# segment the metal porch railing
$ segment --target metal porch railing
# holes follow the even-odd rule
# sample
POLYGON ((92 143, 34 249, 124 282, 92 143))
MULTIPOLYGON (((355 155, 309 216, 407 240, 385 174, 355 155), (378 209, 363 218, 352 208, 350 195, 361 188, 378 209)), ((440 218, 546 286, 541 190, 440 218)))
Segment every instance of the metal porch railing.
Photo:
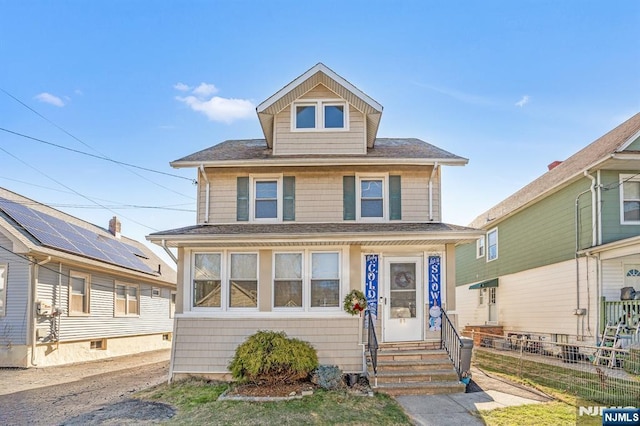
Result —
POLYGON ((372 315, 371 315, 369 310, 365 310, 365 320, 367 324, 367 342, 366 349, 369 351, 370 361, 377 381, 377 360, 378 342, 375 330, 375 327, 372 315))
POLYGON ((453 363, 456 371, 459 377, 462 378, 463 373, 467 373, 462 370, 462 350, 463 344, 461 338, 445 311, 443 309, 442 314, 443 322, 442 320, 441 339, 441 348, 446 350, 449 357, 453 363))

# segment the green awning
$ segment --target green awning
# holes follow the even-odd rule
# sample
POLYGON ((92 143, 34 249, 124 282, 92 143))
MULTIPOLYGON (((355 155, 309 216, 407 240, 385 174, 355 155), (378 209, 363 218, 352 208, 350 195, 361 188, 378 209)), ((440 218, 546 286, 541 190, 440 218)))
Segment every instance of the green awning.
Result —
POLYGON ((480 289, 485 288, 498 287, 498 278, 494 278, 496 279, 493 279, 478 283, 470 286, 469 289, 480 289))

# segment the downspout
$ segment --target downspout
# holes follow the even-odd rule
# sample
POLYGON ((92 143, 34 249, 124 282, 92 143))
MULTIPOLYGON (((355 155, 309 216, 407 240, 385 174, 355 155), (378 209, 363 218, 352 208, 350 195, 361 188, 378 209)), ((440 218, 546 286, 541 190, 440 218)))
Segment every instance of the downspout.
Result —
MULTIPOLYGON (((59 350, 60 336, 61 318, 62 310, 61 306, 57 306, 56 311, 57 316, 55 320, 57 321, 57 325, 56 330, 57 334, 56 345, 56 350, 59 350)), ((62 294, 61 290, 62 282, 62 262, 59 263, 58 282, 58 287, 56 300, 58 305, 60 305, 60 302, 62 294)))
POLYGON ((596 199, 597 207, 597 225, 596 223, 597 231, 597 245, 602 244, 602 191, 601 176, 601 172, 599 169, 597 172, 596 199))
POLYGON ((37 288, 39 276, 39 267, 51 261, 51 256, 48 256, 46 259, 40 262, 31 262, 33 272, 32 276, 31 291, 29 315, 31 322, 31 366, 37 366, 36 357, 36 341, 37 321, 37 317, 35 311, 35 307, 38 296, 37 288))
POLYGON ((201 164, 199 168, 200 171, 206 183, 205 188, 205 210, 204 223, 208 223, 209 221, 209 213, 210 191, 210 183, 206 175, 205 170, 203 164, 201 164))
POLYGON ((432 183, 438 167, 438 162, 435 162, 434 164, 428 184, 428 188, 429 208, 429 221, 433 221, 433 185, 432 183))
POLYGON ((596 187, 597 187, 596 178, 592 176, 585 170, 583 175, 591 180, 591 184, 590 188, 592 201, 592 247, 597 245, 597 219, 598 221, 597 210, 598 206, 597 202, 597 198, 596 187))
POLYGON ((161 240, 161 245, 162 247, 169 256, 176 264, 176 265, 178 264, 178 260, 176 256, 170 250, 167 246, 165 240, 163 240, 165 239, 161 240))

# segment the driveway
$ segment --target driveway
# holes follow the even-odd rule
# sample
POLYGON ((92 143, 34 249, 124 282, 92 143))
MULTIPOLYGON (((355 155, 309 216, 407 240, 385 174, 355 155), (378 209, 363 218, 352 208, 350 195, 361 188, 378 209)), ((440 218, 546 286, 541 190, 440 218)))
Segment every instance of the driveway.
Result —
POLYGON ((167 380, 168 374, 170 350, 163 350, 112 359, 57 367, 35 368, 25 370, 15 369, 0 369, 0 424, 15 425, 130 424, 151 424, 173 416, 173 411, 170 407, 160 404, 131 401, 130 397, 132 393, 161 383, 167 380))

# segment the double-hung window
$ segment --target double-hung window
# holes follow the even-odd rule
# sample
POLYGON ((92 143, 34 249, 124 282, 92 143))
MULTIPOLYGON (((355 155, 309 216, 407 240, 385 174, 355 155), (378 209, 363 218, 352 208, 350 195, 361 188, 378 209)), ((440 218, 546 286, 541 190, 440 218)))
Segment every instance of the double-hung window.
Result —
POLYGON ((230 256, 230 273, 227 290, 229 295, 229 308, 257 308, 258 294, 258 284, 257 273, 258 263, 257 254, 253 253, 232 253, 230 256))
POLYGON ((402 198, 401 191, 402 187, 400 175, 388 175, 384 174, 372 175, 343 176, 343 220, 374 221, 402 220, 402 198))
POLYGON ((306 251, 302 252, 274 252, 273 297, 273 309, 281 311, 290 311, 339 310, 341 297, 341 256, 339 251, 306 251))
POLYGON ((311 254, 311 267, 310 290, 311 300, 310 304, 311 308, 330 308, 339 307, 340 297, 340 257, 338 252, 317 252, 311 254))
POLYGON ((139 316, 139 286, 120 283, 116 281, 115 286, 115 316, 139 316))
POLYGON ((7 264, 0 264, 0 317, 5 316, 6 314, 6 299, 7 277, 7 264))
POLYGON ((194 255, 193 278, 193 307, 212 307, 221 308, 221 264, 222 253, 197 253, 194 255))
POLYGON ((485 237, 483 236, 476 241, 476 258, 483 258, 485 255, 485 237))
POLYGON ((640 176, 636 175, 626 175, 622 174, 620 177, 621 220, 621 224, 640 224, 640 176))
POLYGON ((303 257, 302 253, 274 253, 274 279, 273 286, 274 308, 303 308, 303 257))
POLYGON ((237 221, 270 222, 291 221, 295 220, 295 176, 275 175, 260 175, 242 176, 237 178, 237 221))
POLYGON ((69 315, 75 315, 90 314, 90 277, 88 274, 72 271, 70 273, 68 292, 69 296, 69 304, 68 309, 69 315))
POLYGON ((487 261, 491 261, 498 258, 498 230, 499 229, 495 228, 487 232, 487 261))
POLYGON ((338 131, 348 130, 348 107, 345 101, 337 100, 304 100, 306 101, 297 102, 292 105, 291 130, 299 132, 310 131, 338 131))

